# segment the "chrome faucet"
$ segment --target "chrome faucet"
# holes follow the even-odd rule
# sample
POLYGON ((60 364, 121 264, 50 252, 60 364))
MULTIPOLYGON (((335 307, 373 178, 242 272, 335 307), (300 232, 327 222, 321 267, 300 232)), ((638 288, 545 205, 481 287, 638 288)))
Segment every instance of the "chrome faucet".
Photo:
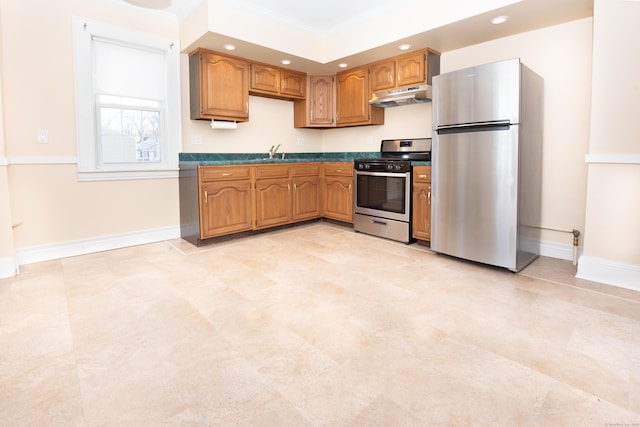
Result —
POLYGON ((276 145, 278 146, 273 145, 269 151, 269 159, 273 159, 275 154, 276 154, 281 145, 281 144, 276 145))

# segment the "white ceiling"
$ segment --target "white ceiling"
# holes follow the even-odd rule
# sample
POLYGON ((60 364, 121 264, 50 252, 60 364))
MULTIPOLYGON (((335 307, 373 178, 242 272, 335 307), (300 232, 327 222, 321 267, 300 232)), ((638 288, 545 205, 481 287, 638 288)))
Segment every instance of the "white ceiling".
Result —
MULTIPOLYGON (((366 32, 377 36, 375 45, 358 52, 342 55, 340 50, 338 56, 326 61, 320 60, 311 52, 297 56, 283 50, 264 47, 260 41, 244 39, 236 34, 233 38, 225 34, 209 32, 196 41, 198 46, 220 51, 224 43, 230 42, 239 46, 234 55, 275 64, 285 57, 292 59, 292 68, 306 72, 320 72, 337 71, 338 62, 346 62, 352 67, 399 54, 397 47, 400 43, 410 43, 414 50, 428 47, 444 52, 523 32, 593 16, 593 0, 376 0, 216 0, 249 13, 262 21, 269 21, 283 27, 312 34, 320 39, 328 39, 351 27, 363 26, 393 16, 385 26, 367 28, 366 32), (425 16, 425 30, 400 39, 383 39, 390 28, 399 28, 404 25, 402 15, 415 21, 415 13, 417 9, 432 11, 432 15, 425 16), (510 20, 501 25, 491 25, 488 20, 499 15, 508 15, 510 20), (435 27, 429 27, 433 22, 441 23, 435 27)), ((171 6, 165 10, 182 20, 201 2, 214 0, 172 0, 171 6)), ((160 3, 168 0, 127 0, 133 2, 160 3)))

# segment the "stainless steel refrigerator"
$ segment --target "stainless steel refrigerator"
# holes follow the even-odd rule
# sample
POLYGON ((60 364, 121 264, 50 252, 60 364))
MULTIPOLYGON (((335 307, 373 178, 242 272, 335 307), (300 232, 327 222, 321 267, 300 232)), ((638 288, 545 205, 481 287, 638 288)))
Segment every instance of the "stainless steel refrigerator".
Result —
POLYGON ((516 58, 446 73, 433 78, 432 201, 432 225, 431 248, 436 252, 464 259, 505 268, 517 273, 540 254, 540 222, 543 79, 525 66, 516 58))

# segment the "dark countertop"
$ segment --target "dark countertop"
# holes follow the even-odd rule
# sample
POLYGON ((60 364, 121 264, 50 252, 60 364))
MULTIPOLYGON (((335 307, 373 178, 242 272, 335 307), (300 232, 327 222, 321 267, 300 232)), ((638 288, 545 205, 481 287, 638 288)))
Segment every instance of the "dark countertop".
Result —
MULTIPOLYGON (((380 152, 316 152, 312 153, 285 153, 285 159, 280 159, 281 153, 276 153, 275 159, 265 159, 269 156, 264 153, 179 153, 179 163, 196 163, 199 165, 221 165, 244 164, 260 164, 283 163, 310 162, 352 162, 357 159, 364 158, 375 158, 380 157, 380 152)), ((412 165, 427 166, 431 165, 431 161, 415 161, 412 165)))
POLYGON ((381 156, 379 152, 317 152, 313 153, 285 153, 285 159, 281 159, 281 153, 276 153, 275 159, 265 159, 269 156, 264 153, 179 153, 179 162, 195 162, 202 165, 253 164, 285 163, 306 162, 325 162, 329 161, 344 162, 350 162, 360 158, 372 158, 381 156))

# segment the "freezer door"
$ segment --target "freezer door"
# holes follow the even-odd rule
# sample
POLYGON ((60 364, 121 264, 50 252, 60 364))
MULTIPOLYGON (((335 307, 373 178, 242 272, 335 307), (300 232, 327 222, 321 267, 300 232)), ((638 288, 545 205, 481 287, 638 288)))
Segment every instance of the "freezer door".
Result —
POLYGON ((516 266, 518 208, 518 126, 507 126, 497 130, 441 134, 434 133, 432 156, 432 233, 431 248, 435 251, 461 258, 514 270, 516 266))
POLYGON ((489 123, 498 121, 514 124, 520 123, 520 62, 517 58, 446 73, 433 78, 433 116, 434 124, 433 129, 438 129, 444 126, 478 123, 489 123))

